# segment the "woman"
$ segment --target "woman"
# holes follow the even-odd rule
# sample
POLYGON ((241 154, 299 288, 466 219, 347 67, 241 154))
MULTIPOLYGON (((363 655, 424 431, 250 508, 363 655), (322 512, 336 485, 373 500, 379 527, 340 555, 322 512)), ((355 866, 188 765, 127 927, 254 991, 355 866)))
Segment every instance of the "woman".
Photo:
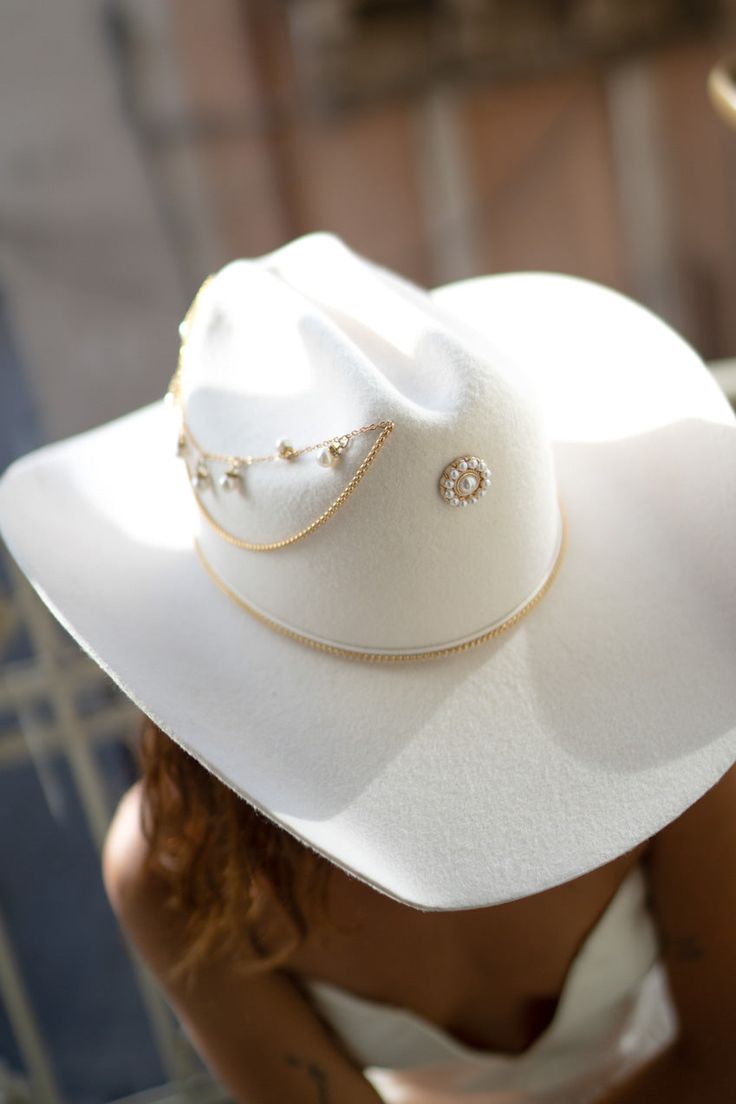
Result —
POLYGON ((529 274, 481 279, 427 294, 356 256, 332 238, 315 234, 257 261, 233 263, 204 285, 187 318, 169 401, 21 461, 0 484, 0 523, 12 552, 54 611, 151 720, 144 742, 143 778, 121 804, 105 849, 105 879, 112 902, 211 1067, 242 1101, 561 1102, 725 1099, 732 1090, 734 846, 733 821, 736 691, 733 679, 736 443, 733 415, 696 355, 660 321, 613 292, 570 278, 529 274))
MULTIPOLYGON (((671 1043, 590 1098, 605 1104, 658 1104, 731 1099, 736 1083, 734 1066, 736 942, 736 767, 667 828, 621 857, 560 887, 502 906, 468 912, 424 913, 402 906, 329 865, 264 819, 151 725, 145 735, 143 780, 123 798, 108 836, 104 866, 107 891, 126 932, 157 977, 198 1051, 239 1102, 366 1102, 383 1099, 364 1076, 360 1061, 312 1002, 304 979, 322 979, 371 1000, 410 1010, 472 1049, 502 1055, 523 1055, 548 1031, 571 968, 631 871, 642 865, 680 1029, 671 1043)), ((559 1100, 585 1099, 572 1072, 559 1100)), ((525 1099, 490 1090, 469 1099, 500 1100, 525 1099)), ((462 1101, 466 1093, 441 1098, 462 1101)), ((613 958, 610 971, 622 969, 613 958)))

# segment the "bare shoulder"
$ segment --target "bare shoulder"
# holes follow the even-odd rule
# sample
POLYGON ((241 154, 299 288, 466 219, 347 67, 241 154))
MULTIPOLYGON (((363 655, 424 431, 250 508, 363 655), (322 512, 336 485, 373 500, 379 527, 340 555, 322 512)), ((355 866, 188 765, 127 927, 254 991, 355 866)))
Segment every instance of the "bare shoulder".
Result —
POLYGON ((103 873, 107 893, 126 934, 157 979, 192 1042, 208 1066, 228 1088, 234 1100, 256 1104, 281 1104, 285 1099, 297 1104, 345 1100, 360 1104, 372 1104, 380 1099, 357 1065, 327 1029, 290 977, 276 969, 245 973, 229 953, 207 954, 191 973, 182 978, 173 969, 186 948, 188 939, 187 915, 170 905, 165 880, 148 871, 146 842, 141 827, 142 787, 136 784, 121 800, 108 832, 103 855, 103 873))
POLYGON ((147 900, 154 906, 163 892, 163 886, 148 872, 146 864, 147 845, 142 831, 141 818, 143 791, 139 781, 124 794, 117 807, 106 836, 102 858, 102 871, 106 892, 113 908, 119 916, 137 903, 147 900))
POLYGON ((651 908, 658 927, 670 990, 680 1020, 680 1045, 685 1055, 696 1061, 727 1063, 730 1069, 734 1066, 733 1039, 736 1022, 736 792, 736 768, 734 764, 709 791, 653 838, 646 859, 651 908))

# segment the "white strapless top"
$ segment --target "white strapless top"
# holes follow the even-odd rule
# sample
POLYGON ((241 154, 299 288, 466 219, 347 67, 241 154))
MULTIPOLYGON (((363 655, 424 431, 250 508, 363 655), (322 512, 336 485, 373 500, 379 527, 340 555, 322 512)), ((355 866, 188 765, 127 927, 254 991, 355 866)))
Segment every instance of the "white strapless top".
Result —
POLYGON ((674 1036, 677 1022, 667 989, 654 923, 645 902, 646 883, 639 865, 626 875, 606 910, 583 943, 568 972, 553 1021, 527 1050, 517 1055, 484 1052, 464 1045, 414 1012, 355 996, 325 981, 303 980, 318 1010, 348 1046, 382 1099, 394 1104, 588 1104, 608 1086, 666 1046, 674 1036))

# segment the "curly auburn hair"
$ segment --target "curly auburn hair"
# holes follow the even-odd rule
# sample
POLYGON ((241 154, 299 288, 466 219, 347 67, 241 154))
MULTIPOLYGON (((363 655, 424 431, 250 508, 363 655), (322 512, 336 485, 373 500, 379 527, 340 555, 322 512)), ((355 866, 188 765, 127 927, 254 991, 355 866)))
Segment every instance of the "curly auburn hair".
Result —
POLYGON ((327 887, 332 865, 255 809, 190 756, 149 719, 144 720, 139 753, 143 792, 141 826, 147 845, 146 867, 167 885, 169 905, 186 915, 187 951, 174 972, 188 974, 207 954, 229 952, 240 968, 252 972, 277 966, 305 939, 311 924, 328 920, 327 887), (274 933, 274 912, 280 920, 274 933))

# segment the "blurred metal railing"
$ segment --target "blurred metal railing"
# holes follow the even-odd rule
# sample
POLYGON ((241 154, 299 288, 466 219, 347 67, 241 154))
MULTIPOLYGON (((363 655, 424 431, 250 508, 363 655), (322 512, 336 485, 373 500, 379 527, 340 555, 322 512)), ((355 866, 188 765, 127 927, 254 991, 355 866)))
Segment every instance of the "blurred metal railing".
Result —
MULTIPOLYGON (((99 854, 113 810, 95 752, 95 745, 134 728, 139 716, 133 704, 114 691, 106 675, 60 630, 3 548, 1 553, 11 584, 10 594, 0 594, 0 661, 19 624, 26 630, 33 649, 32 658, 5 662, 0 668, 0 712, 16 716, 17 728, 4 729, 0 743, 0 772, 29 758, 35 761, 45 790, 44 763, 50 751, 61 752, 66 759, 90 836, 99 854), (98 688, 97 707, 87 715, 80 712, 78 705, 79 692, 98 688), (41 715, 37 709, 41 701, 51 707, 49 718, 41 715)), ((146 968, 129 945, 128 949, 132 969, 167 1083, 158 1088, 125 1099, 125 1103, 211 1104, 228 1100, 222 1089, 202 1073, 191 1048, 146 968)), ((0 994, 24 1062, 33 1104, 63 1104, 51 1057, 22 976, 22 972, 0 910, 0 994)))

